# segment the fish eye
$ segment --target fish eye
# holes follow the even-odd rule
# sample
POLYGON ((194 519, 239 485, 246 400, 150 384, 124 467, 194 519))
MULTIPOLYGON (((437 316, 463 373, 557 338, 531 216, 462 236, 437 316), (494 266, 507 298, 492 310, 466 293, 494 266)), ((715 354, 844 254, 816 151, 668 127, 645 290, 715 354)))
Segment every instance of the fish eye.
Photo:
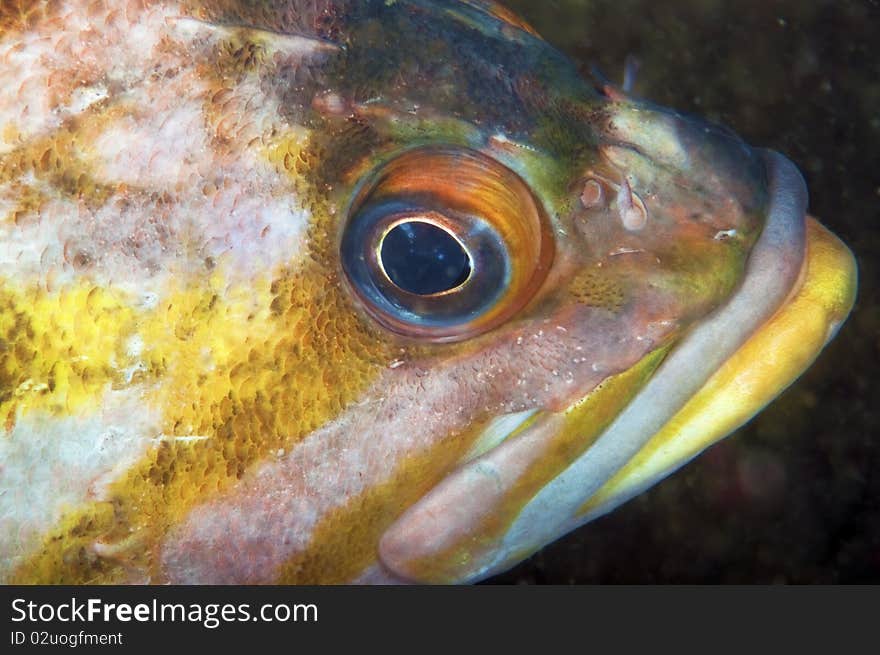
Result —
POLYGON ((404 336, 434 341, 458 341, 491 330, 516 314, 532 299, 548 273, 555 251, 550 224, 541 206, 524 181, 517 174, 499 162, 476 151, 463 148, 423 147, 404 152, 385 164, 363 181, 351 204, 342 233, 340 255, 346 279, 368 314, 385 328, 404 336))

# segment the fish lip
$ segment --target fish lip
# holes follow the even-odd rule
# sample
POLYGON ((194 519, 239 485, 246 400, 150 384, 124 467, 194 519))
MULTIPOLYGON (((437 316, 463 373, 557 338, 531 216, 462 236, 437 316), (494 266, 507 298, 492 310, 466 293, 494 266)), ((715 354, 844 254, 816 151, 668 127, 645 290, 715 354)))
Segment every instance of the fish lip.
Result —
POLYGON ((379 546, 380 561, 397 576, 419 582, 473 582, 501 572, 535 550, 584 523, 577 509, 629 461, 664 424, 677 413, 734 352, 787 301, 799 281, 806 252, 807 189, 801 174, 789 160, 776 152, 759 150, 769 181, 769 197, 763 231, 750 254, 741 284, 728 301, 691 330, 673 350, 649 380, 592 445, 529 500, 501 536, 475 534, 489 501, 503 497, 503 457, 513 444, 541 427, 541 420, 512 440, 505 441, 480 457, 453 472, 400 517, 382 536, 379 546), (426 571, 420 564, 444 553, 459 552, 449 544, 473 543, 474 552, 426 571), (489 489, 495 495, 488 499, 479 493, 489 489), (485 472, 498 478, 487 484, 485 472), (452 506, 454 517, 443 515, 452 506))

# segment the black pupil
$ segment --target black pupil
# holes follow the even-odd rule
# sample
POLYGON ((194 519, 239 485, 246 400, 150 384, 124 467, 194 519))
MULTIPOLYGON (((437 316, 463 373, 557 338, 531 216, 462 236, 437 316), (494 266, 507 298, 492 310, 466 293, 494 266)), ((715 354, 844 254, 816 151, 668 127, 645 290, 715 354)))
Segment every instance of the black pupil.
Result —
POLYGON ((454 289, 466 281, 472 271, 469 257, 457 240, 444 230, 430 223, 419 221, 410 221, 398 225, 388 232, 381 245, 380 253, 383 266, 390 280, 402 290, 419 295, 430 295, 454 289))

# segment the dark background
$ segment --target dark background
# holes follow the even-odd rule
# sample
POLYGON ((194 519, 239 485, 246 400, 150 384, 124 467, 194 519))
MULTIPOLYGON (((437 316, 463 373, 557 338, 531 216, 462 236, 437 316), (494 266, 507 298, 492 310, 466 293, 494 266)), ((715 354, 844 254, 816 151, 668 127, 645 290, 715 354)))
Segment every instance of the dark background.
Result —
POLYGON ((578 61, 585 71, 595 64, 612 80, 619 81, 627 54, 642 61, 634 95, 727 124, 753 144, 776 149, 790 157, 803 171, 810 189, 810 208, 855 252, 860 270, 860 290, 855 310, 835 340, 806 374, 751 423, 642 496, 553 544, 513 570, 492 580, 501 583, 880 583, 880 457, 877 380, 880 321, 878 302, 880 185, 880 6, 875 0, 663 0, 508 0, 544 37, 578 61))

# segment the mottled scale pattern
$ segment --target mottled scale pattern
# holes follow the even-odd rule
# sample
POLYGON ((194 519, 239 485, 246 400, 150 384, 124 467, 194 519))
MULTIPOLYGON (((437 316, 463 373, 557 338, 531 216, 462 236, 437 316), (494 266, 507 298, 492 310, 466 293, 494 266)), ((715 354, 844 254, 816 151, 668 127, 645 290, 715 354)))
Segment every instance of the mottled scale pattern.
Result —
MULTIPOLYGON (((339 412, 374 376, 377 343, 366 324, 350 311, 335 271, 327 268, 327 228, 309 221, 316 207, 300 181, 311 164, 303 151, 310 137, 305 129, 279 121, 273 98, 265 95, 260 78, 271 70, 252 66, 255 50, 239 47, 239 34, 177 19, 186 8, 168 3, 65 2, 50 10, 23 5, 18 15, 4 4, 0 76, 5 92, 0 102, 0 411, 6 433, 0 444, 4 454, 25 450, 46 463, 27 474, 71 478, 65 494, 29 481, 41 510, 21 518, 14 469, 3 469, 2 554, 21 562, 11 580, 90 582, 149 577, 149 563, 128 557, 141 543, 153 541, 204 493, 223 489, 239 478, 252 462, 283 450, 339 412), (98 445, 72 441, 65 449, 63 430, 38 428, 60 418, 71 423, 70 431, 98 433, 98 445), (60 519, 66 504, 83 505, 44 536, 40 532, 60 519), (21 557, 38 538, 44 543, 37 556, 21 557), (122 420, 128 411, 142 416, 132 424, 122 420)), ((312 52, 296 49, 268 54, 281 66, 305 66, 312 52)))

